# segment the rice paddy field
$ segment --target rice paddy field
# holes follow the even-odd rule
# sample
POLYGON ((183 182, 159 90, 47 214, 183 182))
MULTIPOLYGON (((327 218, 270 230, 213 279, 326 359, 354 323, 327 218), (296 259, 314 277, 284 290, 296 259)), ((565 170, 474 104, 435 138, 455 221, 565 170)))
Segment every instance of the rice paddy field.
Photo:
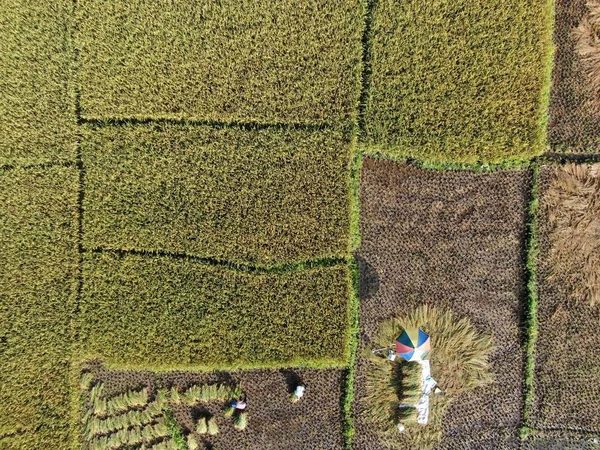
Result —
POLYGON ((583 450, 600 448, 600 165, 600 0, 187 0, 3 0, 0 4, 0 450, 388 450, 583 450), (430 396, 429 423, 419 425, 413 406, 422 396, 417 363, 386 359, 374 351, 410 324, 431 335, 430 374, 440 383, 430 396))

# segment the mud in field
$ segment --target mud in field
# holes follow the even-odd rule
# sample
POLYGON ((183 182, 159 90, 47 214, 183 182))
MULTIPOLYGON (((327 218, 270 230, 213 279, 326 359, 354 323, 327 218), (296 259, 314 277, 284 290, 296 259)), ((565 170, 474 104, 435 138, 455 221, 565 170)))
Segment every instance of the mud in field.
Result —
MULTIPOLYGON (((368 159, 364 161, 361 176, 361 219, 362 242, 359 252, 361 347, 365 348, 380 322, 401 311, 408 311, 423 303, 451 309, 456 316, 468 316, 479 331, 492 334, 495 349, 491 359, 491 367, 495 380, 493 384, 464 394, 452 403, 444 420, 444 438, 439 448, 504 448, 502 442, 514 443, 513 432, 520 423, 522 412, 524 355, 521 349, 522 338, 520 324, 525 296, 524 279, 524 234, 531 174, 528 170, 502 171, 484 174, 469 172, 423 170, 410 165, 368 159), (496 429, 502 429, 501 436, 493 437, 496 429)), ((356 384, 356 398, 354 406, 356 430, 355 449, 381 449, 372 426, 360 416, 364 411, 361 402, 365 387, 363 361, 359 356, 356 384)))
MULTIPOLYGON (((587 301, 573 299, 573 293, 578 288, 571 283, 579 278, 572 273, 554 273, 553 268, 560 264, 552 258, 553 243, 550 238, 549 212, 545 206, 545 195, 554 180, 554 166, 548 165, 540 169, 540 203, 539 228, 540 254, 538 270, 538 313, 539 329, 535 357, 535 368, 534 389, 535 399, 533 419, 535 428, 543 430, 562 429, 574 432, 581 431, 600 433, 600 362, 598 355, 600 348, 600 305, 591 306, 587 301)), ((570 258, 574 262, 573 271, 581 271, 576 258, 570 258)), ((564 260, 559 266, 565 267, 564 260)))
POLYGON ((549 138, 553 150, 561 150, 573 152, 600 152, 600 100, 595 97, 585 72, 583 63, 575 50, 576 39, 573 35, 574 30, 578 27, 582 19, 586 14, 586 0, 556 0, 555 8, 556 19, 554 36, 555 46, 555 55, 552 81, 550 107, 549 138))
POLYGON ((177 371, 157 374, 146 372, 106 370, 97 365, 97 379, 104 382, 111 395, 146 386, 154 390, 159 386, 169 389, 175 387, 181 392, 193 385, 212 384, 216 383, 234 386, 240 385, 247 398, 248 427, 243 431, 234 430, 232 419, 223 417, 225 405, 219 402, 199 403, 194 406, 182 404, 170 404, 176 420, 182 427, 186 435, 195 429, 197 417, 211 415, 216 417, 220 432, 217 436, 194 434, 202 449, 295 450, 342 449, 344 444, 342 425, 342 411, 341 406, 343 379, 342 370, 328 369, 323 370, 305 369, 256 370, 202 373, 177 371), (290 394, 299 382, 306 386, 305 396, 294 405, 290 400, 290 394))

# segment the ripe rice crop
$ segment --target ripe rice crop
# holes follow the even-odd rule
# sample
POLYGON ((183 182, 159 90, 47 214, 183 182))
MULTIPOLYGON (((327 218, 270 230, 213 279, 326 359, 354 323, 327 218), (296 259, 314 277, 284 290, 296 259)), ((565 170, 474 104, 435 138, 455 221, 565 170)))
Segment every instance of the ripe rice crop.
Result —
POLYGON ((76 122, 74 102, 74 96, 70 94, 71 51, 69 41, 69 32, 71 27, 73 2, 69 0, 38 1, 34 0, 3 0, 0 10, 0 165, 27 165, 53 161, 73 160, 76 156, 75 129, 76 122))
POLYGON ((343 365, 348 349, 349 292, 350 284, 348 269, 344 264, 295 272, 273 273, 251 273, 213 266, 186 259, 132 255, 105 253, 86 253, 84 261, 84 285, 79 324, 79 356, 82 360, 100 358, 109 366, 156 369, 266 366, 292 364, 343 365))
POLYGON ((317 132, 271 129, 250 131, 239 129, 145 125, 108 127, 86 130, 82 144, 83 159, 86 166, 84 206, 84 242, 87 248, 96 247, 180 252, 227 261, 269 264, 304 261, 309 259, 346 256, 349 252, 350 216, 349 169, 351 149, 350 137, 346 133, 330 131, 317 132))
POLYGON ((545 123, 552 53, 552 2, 548 0, 499 0, 495 1, 447 0, 414 1, 378 0, 373 3, 373 23, 370 35, 370 89, 366 100, 364 141, 367 151, 393 157, 408 157, 437 162, 497 162, 528 159, 544 152, 546 143, 545 123))
POLYGON ((31 448, 66 449, 65 436, 69 413, 69 371, 68 360, 70 340, 70 318, 75 300, 77 265, 77 197, 78 179, 76 170, 72 168, 55 167, 45 170, 32 169, 0 171, 0 345, 2 356, 0 360, 0 435, 11 433, 18 429, 37 430, 34 435, 22 438, 24 442, 31 442, 31 448))
POLYGON ((76 39, 79 56, 77 80, 81 91, 81 110, 85 118, 170 118, 232 122, 336 124, 349 122, 355 115, 360 88, 361 36, 363 25, 363 3, 359 0, 314 0, 299 2, 288 0, 223 0, 216 2, 164 2, 160 0, 116 2, 109 0, 82 0, 78 2, 76 39))

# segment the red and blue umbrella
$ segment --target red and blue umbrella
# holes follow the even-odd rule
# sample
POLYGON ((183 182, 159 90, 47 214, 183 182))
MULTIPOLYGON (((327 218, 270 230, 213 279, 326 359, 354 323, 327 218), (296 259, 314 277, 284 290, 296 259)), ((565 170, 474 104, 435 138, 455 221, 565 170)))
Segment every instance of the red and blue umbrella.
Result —
POLYGON ((396 340, 396 352, 407 361, 419 361, 425 359, 431 348, 429 335, 420 329, 415 328, 413 329, 405 329, 402 333, 396 340))

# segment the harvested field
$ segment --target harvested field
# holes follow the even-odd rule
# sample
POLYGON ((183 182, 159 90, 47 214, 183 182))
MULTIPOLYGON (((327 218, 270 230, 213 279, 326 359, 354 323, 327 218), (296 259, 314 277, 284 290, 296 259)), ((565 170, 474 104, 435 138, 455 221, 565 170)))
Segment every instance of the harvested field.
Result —
POLYGON ((74 96, 70 95, 69 88, 70 61, 71 55, 68 33, 71 27, 73 0, 40 1, 32 0, 3 0, 0 11, 0 165, 28 165, 60 160, 73 160, 76 154, 75 133, 74 96))
POLYGON ((582 57, 576 50, 578 38, 576 29, 586 20, 588 12, 586 6, 587 0, 556 0, 556 19, 554 37, 556 48, 553 73, 550 104, 549 141, 553 149, 558 151, 581 152, 598 152, 600 148, 600 92, 595 93, 590 79, 586 73, 586 65, 582 57))
MULTIPOLYGON (((67 433, 64 429, 68 423, 70 320, 74 305, 77 280, 77 198, 78 178, 76 169, 56 167, 45 171, 36 169, 0 171, 0 337, 0 435, 22 430, 37 431, 26 436, 14 438, 10 442, 30 442, 32 448, 51 448, 59 450, 67 447, 64 438, 67 433), (49 446, 41 445, 51 442, 49 446)), ((0 448, 14 445, 0 442, 0 448)))
POLYGON ((267 129, 250 131, 239 129, 145 125, 128 125, 87 129, 81 149, 86 167, 84 207, 84 242, 87 248, 130 249, 184 253, 226 261, 271 264, 305 261, 309 259, 347 256, 349 252, 350 208, 349 176, 351 153, 350 135, 333 131, 314 132, 297 130, 267 129))
MULTIPOLYGON (((589 299, 577 298, 576 294, 585 290, 586 277, 581 254, 567 258, 555 249, 560 235, 554 227, 564 225, 563 221, 553 221, 550 217, 564 217, 574 213, 583 200, 576 195, 564 197, 561 203, 547 202, 556 186, 557 178, 565 176, 565 167, 546 165, 541 168, 540 185, 541 196, 539 222, 539 236, 540 256, 538 265, 539 329, 535 357, 534 398, 533 424, 538 429, 563 429, 600 433, 600 418, 598 406, 600 402, 600 391, 597 386, 600 375, 600 362, 596 356, 600 347, 600 335, 597 330, 600 319, 600 306, 591 304, 589 299), (555 267, 560 267, 561 271, 557 273, 555 267)), ((591 225, 581 232, 593 233, 600 225, 597 206, 595 210, 589 210, 587 219, 591 219, 591 225)), ((599 206, 600 190, 588 192, 588 201, 599 206)), ((576 233, 572 233, 572 241, 582 238, 576 233)), ((587 269, 598 273, 598 266, 587 269)))
MULTIPOLYGON (((521 349, 520 321, 524 295, 523 244, 528 191, 531 180, 530 170, 518 170, 483 173, 423 170, 410 165, 367 159, 363 163, 361 175, 361 220, 362 242, 359 254, 360 286, 360 323, 361 347, 368 345, 380 322, 399 312, 411 310, 422 303, 449 309, 458 317, 468 317, 480 332, 492 334, 495 349, 490 360, 494 383, 464 394, 451 404, 443 422, 444 436, 442 442, 447 445, 481 439, 479 443, 469 444, 471 448, 484 448, 486 442, 504 442, 507 438, 484 437, 502 428, 502 436, 515 436, 521 419, 524 354, 521 349)), ((371 430, 361 419, 362 410, 360 399, 364 392, 364 362, 360 357, 357 368, 355 412, 356 422, 355 449, 382 449, 371 430)))
POLYGON ((81 90, 82 115, 89 119, 130 118, 168 118, 233 122, 335 124, 346 123, 355 116, 360 87, 363 17, 363 3, 359 0, 312 0, 299 3, 288 0, 224 0, 217 2, 171 2, 167 9, 162 1, 115 2, 107 0, 81 0, 77 8, 78 84, 81 90))
POLYGON ((373 23, 370 39, 370 83, 364 119, 365 125, 364 141, 368 152, 394 157, 408 157, 437 162, 497 162, 519 159, 528 159, 544 152, 546 139, 545 122, 552 49, 551 34, 551 2, 547 0, 504 0, 492 2, 465 0, 411 1, 379 0, 374 2, 373 23))
POLYGON ((456 436, 445 436, 440 444, 436 448, 436 450, 521 450, 522 443, 515 429, 495 429, 479 430, 472 433, 460 434, 456 436))
POLYGON ((521 448, 523 450, 596 450, 599 448, 600 438, 586 437, 575 438, 575 437, 568 438, 564 437, 532 437, 527 439, 523 444, 521 448))
POLYGON ((220 432, 217 436, 194 434, 201 448, 275 450, 320 449, 318 450, 343 449, 342 416, 340 403, 342 392, 342 371, 333 369, 320 370, 302 369, 256 370, 229 372, 195 373, 191 372, 168 372, 160 374, 145 372, 111 370, 96 366, 96 379, 102 381, 113 396, 131 389, 147 387, 154 389, 159 385, 167 389, 175 388, 182 392, 191 386, 220 383, 231 386, 240 385, 247 397, 248 427, 242 431, 234 430, 231 420, 223 417, 224 405, 219 402, 188 406, 183 403, 172 405, 175 418, 186 434, 195 429, 196 421, 200 415, 210 414, 216 416, 220 432), (307 387, 305 396, 297 403, 292 403, 289 397, 291 390, 300 381, 307 387))
POLYGON ((208 265, 190 259, 91 252, 84 255, 84 279, 79 326, 80 359, 101 359, 108 365, 124 368, 171 369, 179 368, 248 367, 302 364, 343 365, 347 356, 350 282, 348 269, 344 263, 329 267, 278 273, 255 273, 208 265))

